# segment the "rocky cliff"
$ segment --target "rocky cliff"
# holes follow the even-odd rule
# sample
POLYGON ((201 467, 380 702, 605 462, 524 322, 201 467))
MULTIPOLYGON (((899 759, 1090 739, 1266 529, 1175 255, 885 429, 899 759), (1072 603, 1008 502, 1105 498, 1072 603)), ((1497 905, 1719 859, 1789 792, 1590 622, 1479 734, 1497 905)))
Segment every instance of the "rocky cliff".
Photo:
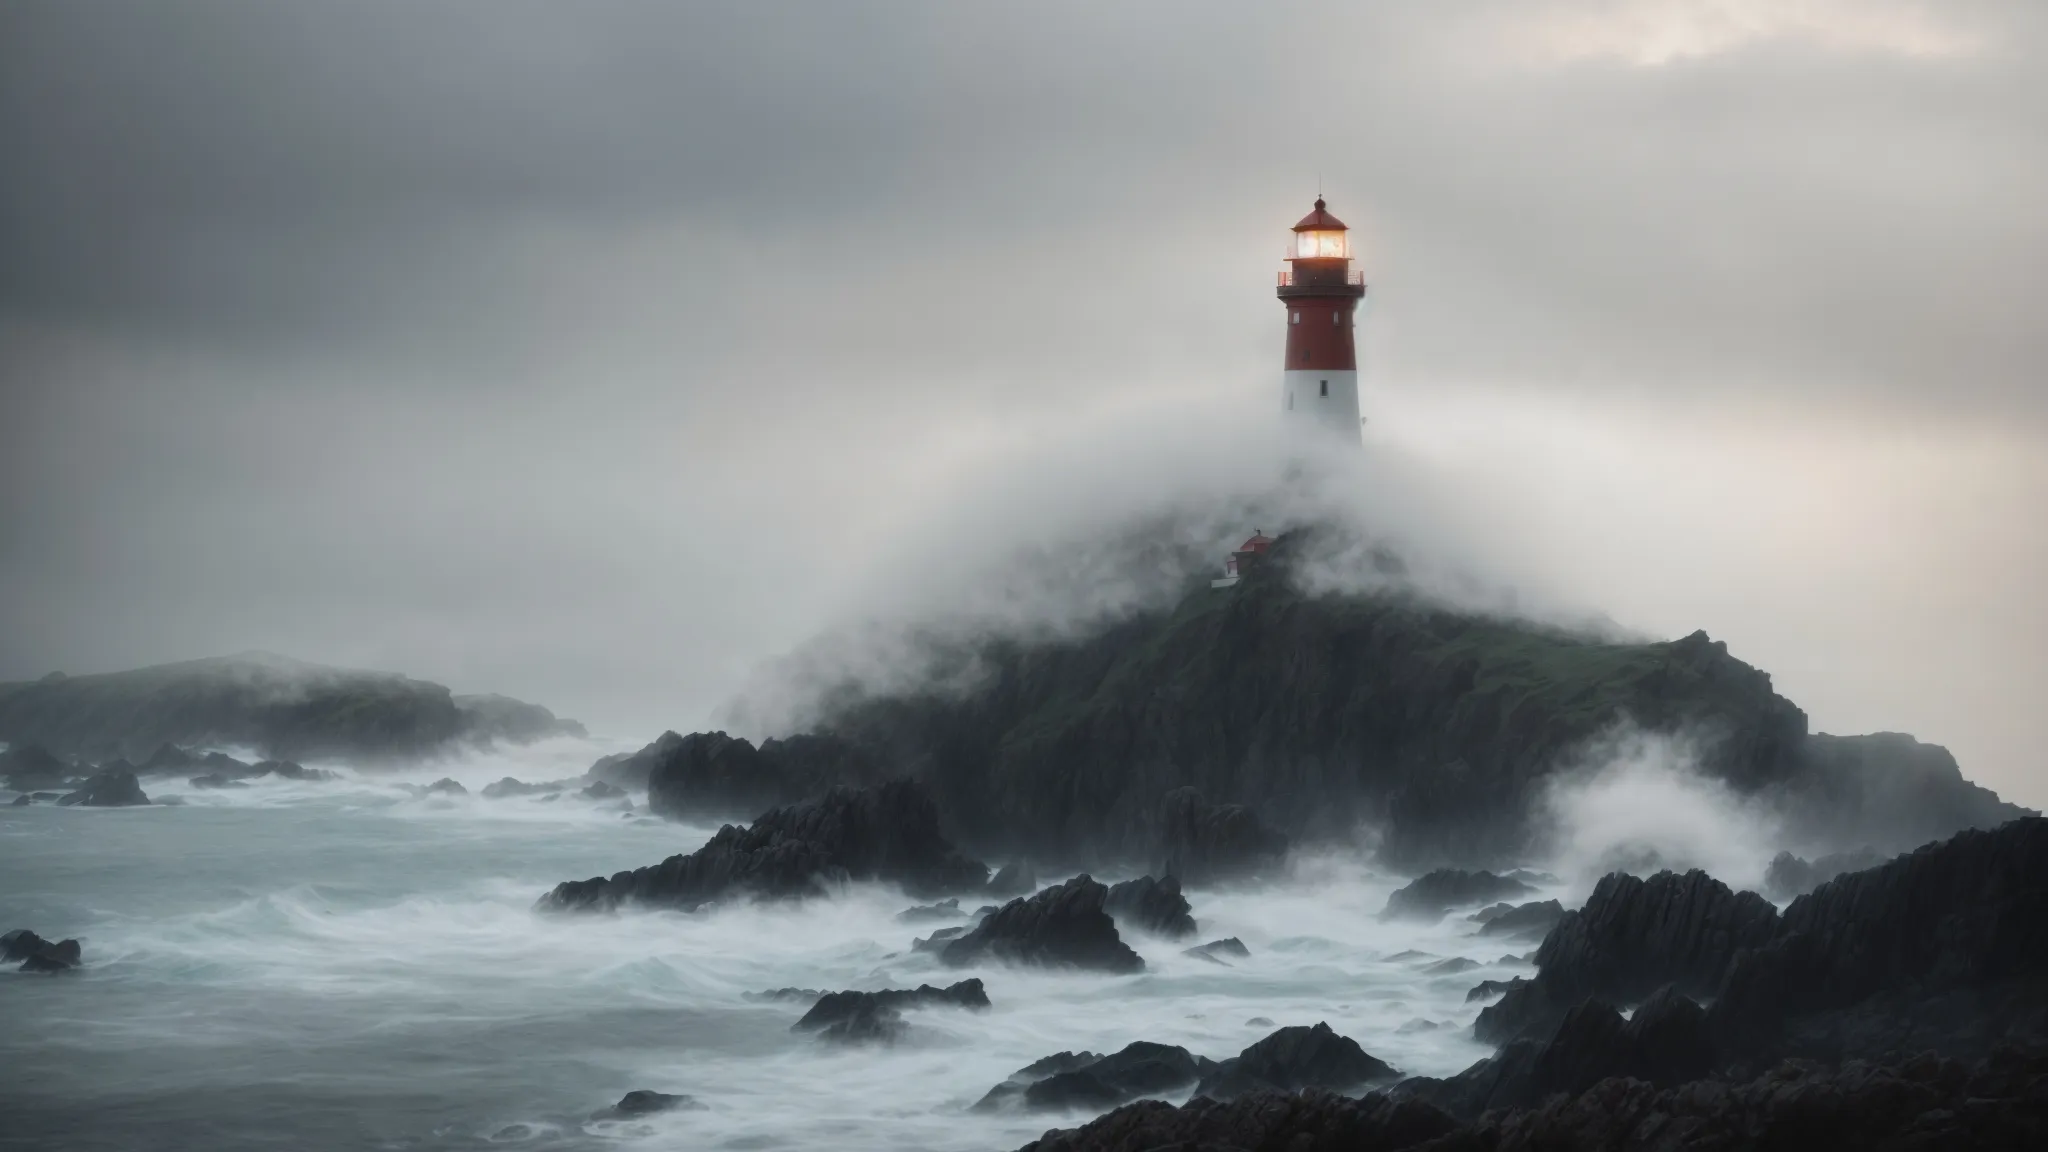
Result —
POLYGON ((557 718, 543 707, 500 696, 455 696, 445 686, 387 673, 332 668, 262 653, 248 653, 104 674, 72 676, 53 674, 38 681, 0 685, 0 740, 15 746, 39 745, 60 756, 98 761, 120 756, 140 761, 162 745, 246 747, 283 760, 329 757, 403 759, 436 752, 461 741, 524 741, 558 733, 581 734, 581 725, 557 718))
POLYGON ((1157 863, 1188 841, 1165 798, 1180 788, 1196 788, 1204 805, 1237 806, 1272 830, 1238 837, 1252 843, 1348 832, 1363 819, 1383 828, 1382 859, 1399 867, 1516 863, 1543 831, 1532 819, 1549 778, 1623 721, 1653 731, 1682 731, 1704 742, 1703 768, 1745 794, 1770 794, 1819 838, 1898 849, 1963 827, 1991 825, 2021 812, 1964 780, 1943 751, 1895 737, 1846 740, 1808 735, 1806 715, 1772 690, 1770 679, 1701 633, 1664 643, 1621 643, 1443 610, 1402 595, 1305 595, 1290 576, 1299 541, 1289 536, 1236 588, 1193 587, 1173 610, 1137 615, 1080 640, 988 641, 973 657, 980 676, 969 689, 890 695, 843 706, 819 724, 810 745, 697 753, 673 749, 664 802, 672 809, 733 804, 735 774, 717 769, 715 755, 747 760, 746 787, 788 792, 746 795, 745 803, 789 802, 827 782, 865 782, 877 771, 923 778, 963 841, 985 855, 1026 854, 1073 863, 1157 863))

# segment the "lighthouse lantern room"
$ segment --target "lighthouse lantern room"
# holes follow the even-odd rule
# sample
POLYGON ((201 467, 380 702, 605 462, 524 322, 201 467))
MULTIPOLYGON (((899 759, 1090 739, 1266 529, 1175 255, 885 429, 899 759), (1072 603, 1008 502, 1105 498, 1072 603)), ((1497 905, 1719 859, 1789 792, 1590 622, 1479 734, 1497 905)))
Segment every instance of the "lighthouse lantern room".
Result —
POLYGON ((1287 266, 1279 275, 1278 296, 1287 310, 1287 334, 1283 383, 1283 410, 1289 425, 1342 437, 1347 443, 1358 444, 1360 419, 1354 335, 1358 305, 1367 292, 1362 273, 1352 272, 1348 228, 1317 198, 1313 211, 1293 227, 1294 239, 1286 254, 1287 266))

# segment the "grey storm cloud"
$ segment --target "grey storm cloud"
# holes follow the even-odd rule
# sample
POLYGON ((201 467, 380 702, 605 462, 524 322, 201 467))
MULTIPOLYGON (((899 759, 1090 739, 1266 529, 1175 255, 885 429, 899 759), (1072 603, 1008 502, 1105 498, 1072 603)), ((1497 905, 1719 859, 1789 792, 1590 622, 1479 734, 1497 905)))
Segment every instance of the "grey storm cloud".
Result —
POLYGON ((1499 581, 1549 581, 1647 630, 1725 635, 1830 727, 1913 727, 2025 794, 2048 617, 2027 592, 2048 577, 2048 381, 2048 13, 1987 0, 1499 0, 1422 4, 63 3, 17 0, 0 7, 0 677, 109 668, 258 646, 525 695, 627 733, 699 722, 769 657, 880 601, 903 602, 1072 529, 1074 505, 1144 511, 1158 490, 1214 490, 1235 429, 1266 415, 1280 332, 1270 287, 1283 232, 1321 185, 1356 232, 1374 291, 1364 344, 1375 451, 1410 462, 1435 511, 1495 545, 1499 581))

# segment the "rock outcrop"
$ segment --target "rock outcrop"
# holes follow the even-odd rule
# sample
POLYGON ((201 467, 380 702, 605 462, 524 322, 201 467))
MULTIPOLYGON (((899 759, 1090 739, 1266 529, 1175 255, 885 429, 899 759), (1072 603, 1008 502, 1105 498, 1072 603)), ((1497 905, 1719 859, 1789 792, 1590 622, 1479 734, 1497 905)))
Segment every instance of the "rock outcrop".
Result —
MULTIPOLYGON (((1129 1104, 1076 1129, 1049 1131, 1018 1152, 1150 1152, 1168 1149, 1197 1152, 1284 1149, 1288 1152, 1350 1152, 1355 1149, 1389 1152, 1427 1147, 1430 1141, 1460 1133, 1457 1122, 1445 1112, 1421 1101, 1372 1095, 1356 1100, 1325 1091, 1311 1090, 1298 1093, 1261 1092, 1223 1102, 1199 1094, 1180 1108, 1155 1099, 1129 1104)), ((1491 1146, 1471 1145, 1471 1152, 1492 1152, 1491 1146)), ((1444 1151, 1468 1152, 1466 1146, 1450 1145, 1444 1151)))
POLYGON ((15 929, 0 935, 0 961, 20 964, 19 970, 25 972, 55 973, 71 970, 82 962, 82 950, 79 941, 73 938, 51 943, 28 929, 15 929))
POLYGON ((818 1033, 822 1039, 838 1042, 893 1042, 902 1038, 908 1027, 901 1014, 906 1010, 942 1006, 985 1011, 991 1004, 980 979, 967 979, 942 989, 928 984, 911 990, 855 991, 834 992, 822 994, 791 1030, 818 1033))
POLYGON ((1483 871, 1472 872, 1456 869, 1439 869, 1421 876, 1391 894, 1381 916, 1383 920, 1399 919, 1432 922, 1440 920, 1454 908, 1495 902, 1532 893, 1535 889, 1520 880, 1483 871))
POLYGON ((1807 1062, 1786 1062, 1744 1082, 1700 1081, 1664 1088, 1639 1079, 1609 1078, 1577 1094, 1557 1094, 1535 1108, 1498 1110, 1464 1123, 1422 1100, 1374 1094, 1356 1100, 1321 1092, 1252 1094, 1226 1103, 1197 1097, 1181 1108, 1153 1100, 1128 1105, 1075 1129, 1048 1132, 1019 1152, 1139 1152, 1167 1148, 1199 1150, 1286 1149, 1290 1152, 1405 1152, 1626 1152, 1637 1149, 1684 1149, 1688 1152, 1747 1152, 1758 1149, 2025 1149, 2048 1142, 2048 1056, 2007 1050, 1970 1064, 1927 1056, 1880 1065, 1853 1061, 1833 1070, 1807 1062))
MULTIPOLYGON (((455 697, 446 687, 393 674, 326 667, 265 653, 246 653, 106 674, 46 677, 39 681, 0 685, 0 739, 14 745, 37 743, 60 755, 102 760, 118 756, 140 758, 163 745, 248 747, 277 758, 347 757, 356 760, 406 760, 436 754, 455 746, 583 732, 573 721, 557 720, 543 708, 498 697, 455 697)), ((191 776, 211 769, 184 766, 170 771, 191 776)))
POLYGON ((666 731, 660 737, 633 753, 617 753, 600 758, 585 772, 585 780, 591 782, 601 781, 632 790, 645 790, 652 771, 662 758, 682 741, 683 737, 674 731, 666 731))
POLYGON ((1355 1041, 1334 1032, 1325 1022, 1312 1026, 1284 1027, 1243 1050, 1237 1057, 1219 1063, 1202 1078, 1196 1090, 1198 1094, 1222 1101, 1252 1092, 1315 1089, 1344 1092, 1397 1079, 1398 1071, 1366 1053, 1355 1041))
POLYGON ((1120 937, 1115 922, 1104 907, 1110 889, 1084 874, 1030 896, 1014 899, 981 920, 970 931, 946 943, 939 956, 946 964, 960 966, 991 961, 1042 966, 1085 968, 1116 973, 1132 973, 1144 969, 1143 961, 1120 937))
POLYGON ((4 776, 8 789, 31 794, 38 790, 59 788, 75 774, 72 766, 61 760, 41 745, 32 743, 21 747, 10 747, 6 752, 0 752, 0 776, 4 776))
POLYGON ((757 748, 748 740, 713 731, 683 737, 658 754, 647 778, 649 809, 666 817, 749 816, 774 806, 794 803, 836 784, 862 785, 880 779, 883 774, 877 761, 843 740, 824 736, 799 736, 784 740, 770 739, 757 748))
POLYGON ((146 806, 151 801, 142 790, 134 772, 120 768, 109 768, 101 771, 89 778, 78 790, 63 796, 58 801, 59 805, 97 807, 146 806))
POLYGON ((1765 894, 1774 900, 1789 901, 1842 874, 1877 867, 1886 862, 1887 857, 1866 848, 1849 852, 1826 855, 1810 862, 1789 852, 1779 852, 1768 865, 1764 882, 1765 894))
POLYGON ((1838 876, 1788 906, 1773 938, 1733 959, 1711 1012, 1718 1033, 1730 1048, 1760 1059, 1786 1054, 1832 1059, 1929 1048, 1960 1056, 1981 1052, 2007 1040, 2048 1043, 2048 819, 2027 818, 1991 831, 1967 831, 1868 870, 1838 876))
POLYGON ((1241 959, 1249 958, 1251 952, 1237 937, 1228 937, 1183 950, 1182 954, 1220 964, 1227 964, 1225 957, 1241 959))
POLYGON ((1284 862, 1288 846, 1287 836, 1267 826, 1252 807, 1241 804, 1211 804, 1195 788, 1185 787, 1168 791, 1160 803, 1153 871, 1158 875, 1179 877, 1188 883, 1199 885, 1256 877, 1277 872, 1284 862))
POLYGON ((1486 918, 1480 929, 1480 936, 1515 938, 1539 938, 1545 936, 1566 914, 1561 903, 1555 899, 1522 904, 1486 918))
POLYGON ((1602 879, 1582 908, 1564 915, 1546 937, 1535 958, 1539 973, 1527 984, 1514 987, 1499 1002, 1482 1011, 1473 1029, 1476 1038, 1498 1044, 1524 1036, 1541 1037, 1582 1000, 1595 997, 1617 1005, 1633 1005, 1667 983, 1692 996, 1713 996, 1737 951, 1769 943, 1778 930, 1776 908, 1753 892, 1736 893, 1701 870, 1682 874, 1663 872, 1646 880, 1617 872, 1602 879))
POLYGON ((1602 1001, 1588 1000, 1571 1009, 1547 1041, 1521 1040, 1507 1045, 1497 1056, 1447 1080, 1410 1079, 1399 1086, 1400 1093, 1424 1099, 1458 1116, 1475 1117, 1491 1109, 1532 1107, 1554 1093, 1577 1094, 1610 1077, 1628 1077, 1667 1087, 1709 1076, 1721 1063, 1704 1009, 1668 987, 1653 994, 1627 1018, 1602 1001))
POLYGON ((1120 925, 1174 938, 1182 938, 1196 934, 1197 925, 1191 914, 1192 908, 1182 893, 1180 882, 1176 877, 1168 876, 1162 880, 1147 876, 1111 885, 1103 906, 1120 925))
POLYGON ((1008 1081, 994 1088, 973 1107, 980 1111, 1015 1106, 1033 1110, 1100 1110, 1144 1096, 1175 1092, 1193 1085, 1214 1062, 1190 1054, 1185 1048, 1141 1041, 1108 1056, 1062 1053, 1021 1069, 1008 1081))
POLYGON ((726 825, 700 849, 642 869, 560 885, 540 900, 540 908, 558 910, 607 910, 627 904, 686 909, 738 895, 778 898, 809 895, 852 880, 878 880, 897 884, 914 893, 931 895, 979 888, 987 882, 987 868, 959 853, 941 832, 937 812, 924 788, 911 781, 897 781, 869 789, 836 788, 813 800, 766 812, 748 828, 726 825))
POLYGON ((646 1090, 636 1090, 625 1094, 617 1104, 591 1114, 590 1119, 597 1122, 627 1120, 670 1111, 706 1111, 706 1106, 689 1095, 668 1094, 646 1090))

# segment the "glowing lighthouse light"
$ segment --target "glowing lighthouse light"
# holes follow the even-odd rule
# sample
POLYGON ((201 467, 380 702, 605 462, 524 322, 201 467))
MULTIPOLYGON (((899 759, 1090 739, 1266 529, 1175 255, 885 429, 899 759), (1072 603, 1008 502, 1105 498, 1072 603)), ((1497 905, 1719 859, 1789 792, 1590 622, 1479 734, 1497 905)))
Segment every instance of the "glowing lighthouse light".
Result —
POLYGON ((1287 310, 1287 334, 1283 382, 1283 410, 1289 425, 1342 437, 1347 443, 1358 444, 1360 420, 1354 335, 1357 307, 1366 291, 1362 273, 1352 273, 1347 227, 1327 211, 1323 199, 1316 199, 1313 211, 1293 227, 1294 238, 1286 256, 1288 267, 1279 274, 1278 296, 1287 310))

